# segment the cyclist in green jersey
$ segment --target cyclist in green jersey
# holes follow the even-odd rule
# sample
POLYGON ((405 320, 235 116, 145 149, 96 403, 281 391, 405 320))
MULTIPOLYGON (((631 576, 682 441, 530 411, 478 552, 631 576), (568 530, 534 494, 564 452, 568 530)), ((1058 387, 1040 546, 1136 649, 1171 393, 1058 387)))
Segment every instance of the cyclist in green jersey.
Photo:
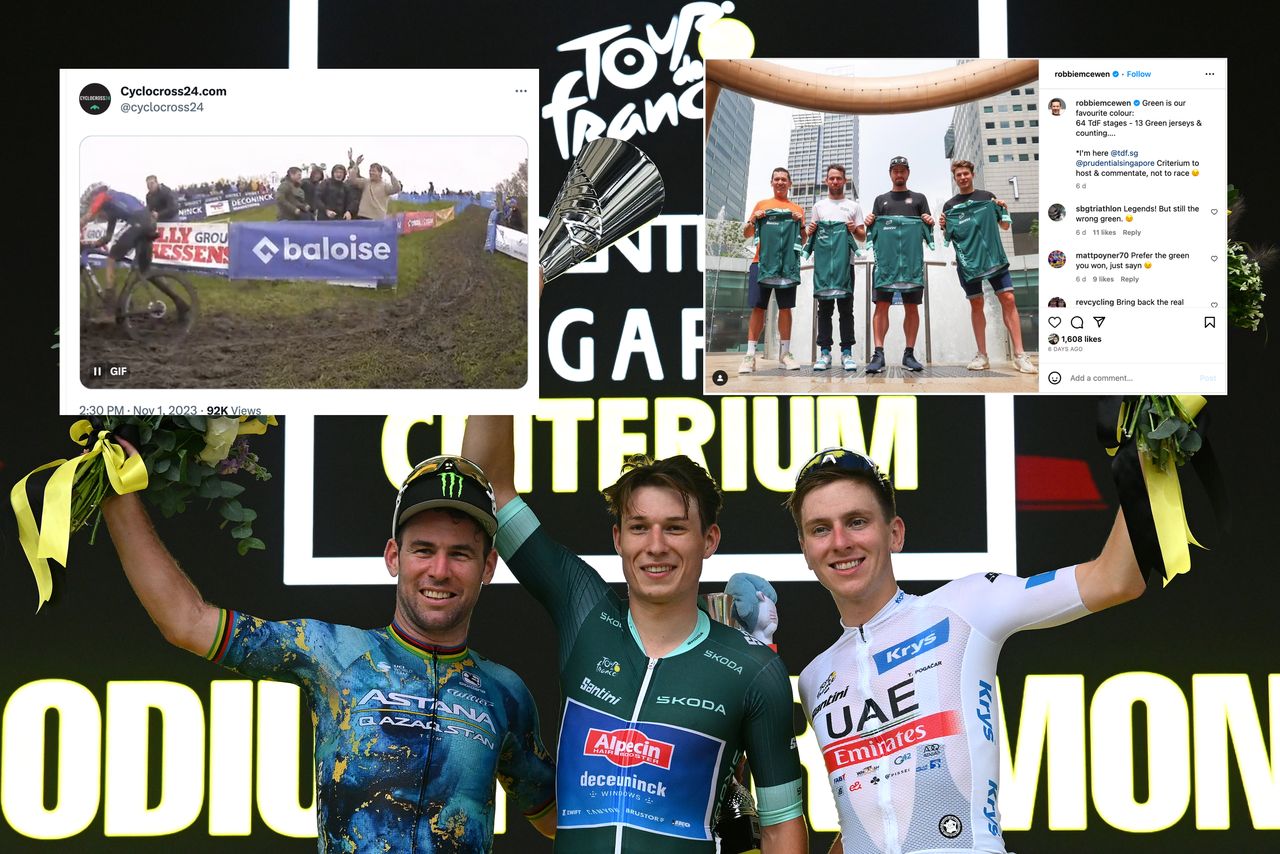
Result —
POLYGON ((790 687, 786 667, 771 649, 740 630, 713 621, 696 606, 702 563, 718 548, 720 492, 707 472, 682 455, 656 462, 638 458, 605 494, 616 519, 613 535, 630 596, 622 600, 591 566, 552 539, 514 489, 513 420, 508 416, 470 416, 462 450, 489 473, 498 509, 497 548, 513 573, 548 610, 557 626, 563 703, 558 751, 556 851, 560 854, 709 854, 719 849, 712 830, 738 760, 745 751, 756 784, 763 854, 807 851, 807 833, 802 811, 801 772, 795 745, 790 687))

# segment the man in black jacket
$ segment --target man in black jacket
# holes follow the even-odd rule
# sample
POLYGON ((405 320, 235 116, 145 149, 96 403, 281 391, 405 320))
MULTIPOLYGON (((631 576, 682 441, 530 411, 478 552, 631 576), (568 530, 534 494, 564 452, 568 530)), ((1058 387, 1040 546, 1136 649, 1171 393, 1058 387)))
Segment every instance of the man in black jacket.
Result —
POLYGON ((316 219, 322 219, 324 216, 321 210, 319 195, 320 188, 324 181, 323 170, 317 165, 313 164, 310 170, 309 177, 303 181, 303 190, 308 204, 312 209, 316 219))
POLYGON ((320 221, 349 220, 353 218, 355 210, 353 199, 353 188, 346 183, 346 167, 336 163, 332 168, 330 177, 320 185, 317 198, 317 217, 320 221))
POLYGON ((178 220, 178 212, 179 208, 176 196, 172 190, 159 182, 155 175, 148 175, 146 179, 146 185, 148 190, 145 201, 147 209, 151 212, 152 222, 174 222, 178 220))

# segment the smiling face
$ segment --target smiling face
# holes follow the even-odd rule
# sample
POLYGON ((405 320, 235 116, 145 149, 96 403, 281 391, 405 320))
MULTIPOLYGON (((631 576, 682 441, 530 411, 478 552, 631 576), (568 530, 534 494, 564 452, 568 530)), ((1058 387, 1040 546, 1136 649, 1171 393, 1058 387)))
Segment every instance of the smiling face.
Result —
POLYGON ((851 479, 839 479, 815 488, 805 496, 800 514, 800 544, 808 566, 831 594, 846 626, 860 625, 881 609, 892 597, 896 589, 891 555, 902 549, 906 527, 900 517, 886 518, 872 487, 866 483, 851 479))
POLYGON ((953 170, 953 177, 960 193, 965 194, 971 193, 973 189, 973 174, 970 169, 963 167, 958 167, 953 170))
POLYGON ((632 494, 630 503, 613 529, 615 549, 621 557, 630 597, 649 605, 682 604, 696 600, 703 561, 714 553, 720 539, 720 530, 714 523, 703 533, 697 502, 691 500, 687 508, 681 493, 673 488, 657 486, 641 486, 632 494))
POLYGON ((389 540, 384 551, 384 557, 389 573, 397 579, 395 618, 398 624, 430 643, 448 646, 460 645, 466 640, 470 616, 479 596, 482 585, 492 579, 497 557, 495 548, 484 554, 485 544, 480 526, 465 514, 427 509, 410 518, 401 528, 399 541, 389 540))
POLYGON ((777 169, 772 173, 771 180, 771 185, 776 199, 783 200, 787 199, 792 182, 788 172, 781 169, 777 169))

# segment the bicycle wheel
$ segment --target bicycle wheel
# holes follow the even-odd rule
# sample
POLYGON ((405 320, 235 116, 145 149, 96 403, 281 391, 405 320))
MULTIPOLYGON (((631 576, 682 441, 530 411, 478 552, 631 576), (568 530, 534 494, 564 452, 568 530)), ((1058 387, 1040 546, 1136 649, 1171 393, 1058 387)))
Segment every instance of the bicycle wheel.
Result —
POLYGON ((163 342, 179 340, 186 336, 194 324, 198 311, 198 301, 195 288, 177 273, 153 269, 145 273, 133 273, 121 297, 119 318, 130 338, 139 341, 163 342))

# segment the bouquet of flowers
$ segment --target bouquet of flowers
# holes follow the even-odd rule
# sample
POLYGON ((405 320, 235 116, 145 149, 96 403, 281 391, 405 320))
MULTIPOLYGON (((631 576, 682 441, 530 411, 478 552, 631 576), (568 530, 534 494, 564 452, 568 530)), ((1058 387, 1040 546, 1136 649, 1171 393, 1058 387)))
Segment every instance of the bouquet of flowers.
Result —
POLYGON ((1204 404, 1203 399, 1192 396, 1160 395, 1145 395, 1124 399, 1121 410, 1121 430, 1125 439, 1136 439, 1139 451, 1149 455, 1157 467, 1165 471, 1170 471, 1187 463, 1202 446, 1202 436, 1196 429, 1195 416, 1204 404))
POLYGON ((68 460, 56 460, 33 471, 15 485, 10 497, 18 522, 20 541, 35 575, 42 605, 48 599, 53 588, 47 562, 50 557, 65 567, 70 534, 87 526, 93 543, 101 517, 101 503, 110 491, 120 494, 138 491, 167 518, 185 511, 190 503, 204 498, 210 508, 216 505, 223 529, 228 527, 241 555, 266 545, 252 534, 257 513, 237 500, 245 488, 231 479, 241 472, 263 481, 272 477, 250 450, 249 436, 262 434, 277 423, 275 416, 206 417, 191 416, 109 416, 77 421, 70 430, 72 440, 86 448, 83 454, 68 460), (51 468, 56 469, 46 485, 41 518, 37 526, 26 492, 26 482, 34 473, 51 468), (139 453, 128 457, 126 443, 139 453))

